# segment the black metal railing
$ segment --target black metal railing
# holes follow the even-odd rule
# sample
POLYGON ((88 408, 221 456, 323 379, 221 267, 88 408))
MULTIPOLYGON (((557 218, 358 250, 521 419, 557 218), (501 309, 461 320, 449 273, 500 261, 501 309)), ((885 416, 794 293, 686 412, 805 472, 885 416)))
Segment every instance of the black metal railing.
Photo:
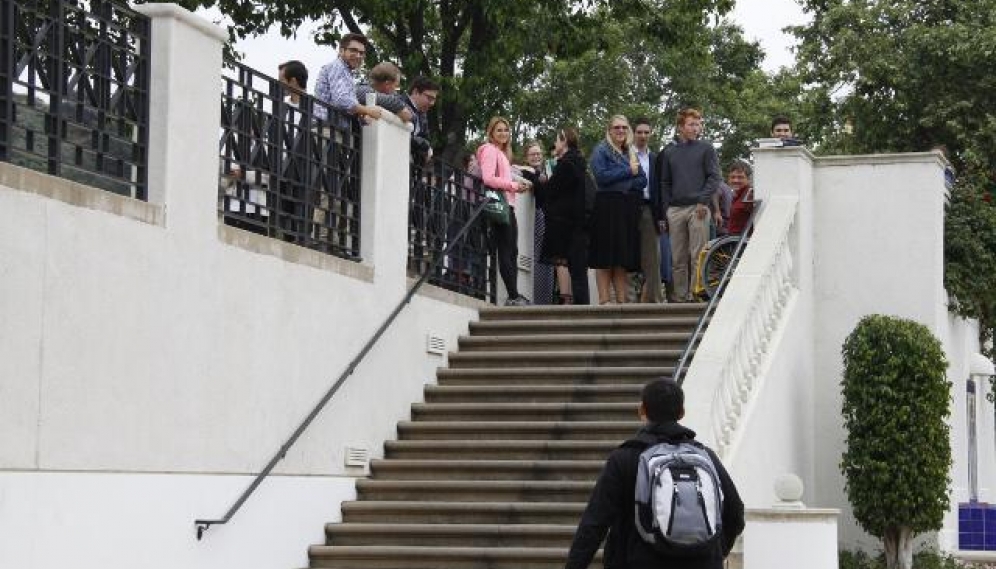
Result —
MULTIPOLYGON (((483 182, 478 178, 438 160, 423 164, 413 160, 410 167, 408 270, 415 274, 422 274, 455 238, 456 233, 466 222, 477 207, 485 200, 483 182)), ((455 244, 429 276, 429 282, 434 285, 479 299, 496 302, 496 266, 493 253, 489 248, 486 224, 483 220, 469 227, 464 238, 455 244)))
POLYGON ((268 476, 279 462, 285 458, 289 450, 319 415, 342 385, 355 371, 376 344, 435 271, 458 245, 466 234, 479 223, 478 219, 485 205, 483 200, 470 211, 464 224, 457 228, 448 244, 427 266, 420 276, 347 366, 323 396, 288 438, 272 456, 264 468, 229 508, 220 519, 194 519, 197 540, 201 540, 208 529, 215 525, 227 524, 268 476))
POLYGON ((360 259, 360 197, 361 127, 355 119, 306 94, 296 92, 276 79, 241 64, 228 62, 230 73, 222 77, 219 197, 219 213, 227 224, 351 260, 360 259))
POLYGON ((711 296, 705 310, 701 313, 694 330, 683 350, 674 369, 673 377, 679 384, 683 384, 691 355, 700 342, 707 323, 715 312, 719 302, 741 258, 754 226, 756 217, 761 209, 763 204, 761 200, 754 200, 754 207, 736 245, 714 292, 711 296))
POLYGON ((0 160, 143 200, 147 198, 147 178, 149 99, 150 20, 122 3, 103 0, 0 0, 0 160))

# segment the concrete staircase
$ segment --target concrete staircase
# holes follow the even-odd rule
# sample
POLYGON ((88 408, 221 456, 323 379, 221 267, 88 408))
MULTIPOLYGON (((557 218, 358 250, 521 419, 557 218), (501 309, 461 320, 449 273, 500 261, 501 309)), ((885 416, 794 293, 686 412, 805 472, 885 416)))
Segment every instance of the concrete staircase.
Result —
POLYGON ((326 525, 327 543, 309 548, 311 567, 351 569, 559 569, 563 564, 577 523, 607 454, 640 427, 636 411, 643 382, 671 372, 704 307, 700 304, 660 305, 630 305, 606 307, 529 307, 481 309, 479 322, 471 323, 469 336, 460 338, 459 351, 449 355, 449 367, 438 371, 438 384, 425 388, 425 402, 412 405, 412 420, 398 424, 398 440, 385 443, 385 459, 370 462, 371 477, 357 481, 358 500, 342 504, 342 522, 326 525))

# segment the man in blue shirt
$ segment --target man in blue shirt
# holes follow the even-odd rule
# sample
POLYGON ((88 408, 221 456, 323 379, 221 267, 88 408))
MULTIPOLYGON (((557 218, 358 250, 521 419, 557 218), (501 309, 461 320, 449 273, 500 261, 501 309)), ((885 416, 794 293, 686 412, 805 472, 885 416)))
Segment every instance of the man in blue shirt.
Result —
MULTIPOLYGON (((361 104, 356 97, 356 87, 352 74, 363 63, 368 42, 364 35, 350 33, 342 37, 339 44, 338 57, 321 68, 316 82, 315 97, 335 110, 345 114, 360 118, 377 119, 381 118, 381 111, 379 107, 361 104)), ((324 120, 330 120, 325 107, 319 104, 315 109, 315 117, 324 120)), ((348 118, 341 116, 336 125, 343 126, 348 124, 348 118)))

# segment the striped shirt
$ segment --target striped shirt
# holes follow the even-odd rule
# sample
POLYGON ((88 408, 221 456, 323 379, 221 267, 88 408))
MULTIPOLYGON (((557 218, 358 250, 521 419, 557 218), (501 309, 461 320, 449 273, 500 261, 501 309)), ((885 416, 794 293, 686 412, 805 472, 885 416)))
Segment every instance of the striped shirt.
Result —
MULTIPOLYGON (((315 98, 344 113, 351 113, 352 109, 359 104, 356 94, 356 88, 350 68, 341 57, 337 57, 334 61, 323 66, 319 73, 315 88, 315 98)), ((318 119, 328 120, 326 107, 317 104, 313 113, 318 119)), ((338 121, 349 123, 345 118, 338 121)))

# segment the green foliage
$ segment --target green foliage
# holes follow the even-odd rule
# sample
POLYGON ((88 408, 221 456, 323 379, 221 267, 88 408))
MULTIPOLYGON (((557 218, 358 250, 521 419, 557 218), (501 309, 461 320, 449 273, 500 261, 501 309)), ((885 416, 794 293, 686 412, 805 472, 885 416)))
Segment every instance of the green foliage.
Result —
MULTIPOLYGON (((886 569, 884 554, 874 556, 862 551, 850 551, 844 550, 839 552, 838 563, 839 569, 886 569)), ((915 554, 913 560, 913 569, 965 569, 968 567, 949 554, 935 551, 923 551, 915 554)))
POLYGON ((979 319, 983 346, 989 345, 986 356, 993 357, 991 343, 996 322, 996 206, 988 177, 978 166, 970 166, 952 188, 950 199, 946 207, 945 238, 945 286, 951 297, 951 308, 957 315, 979 319))
POLYGON ((880 315, 870 315, 861 320, 843 344, 844 374, 842 382, 844 423, 847 431, 847 443, 841 466, 846 479, 846 491, 857 521, 869 533, 881 538, 901 527, 909 528, 915 533, 940 529, 944 514, 949 504, 948 490, 951 455, 948 425, 945 420, 949 415, 950 382, 945 379, 947 363, 940 343, 925 326, 909 320, 880 315))
POLYGON ((996 164, 996 76, 990 72, 996 65, 996 0, 952 0, 926 2, 919 0, 870 0, 862 3, 843 0, 803 0, 802 5, 812 18, 811 25, 792 28, 799 41, 797 64, 807 85, 807 116, 799 129, 824 152, 845 153, 923 151, 941 143, 947 146, 960 170, 967 152, 974 150, 988 159, 990 168, 996 164))

